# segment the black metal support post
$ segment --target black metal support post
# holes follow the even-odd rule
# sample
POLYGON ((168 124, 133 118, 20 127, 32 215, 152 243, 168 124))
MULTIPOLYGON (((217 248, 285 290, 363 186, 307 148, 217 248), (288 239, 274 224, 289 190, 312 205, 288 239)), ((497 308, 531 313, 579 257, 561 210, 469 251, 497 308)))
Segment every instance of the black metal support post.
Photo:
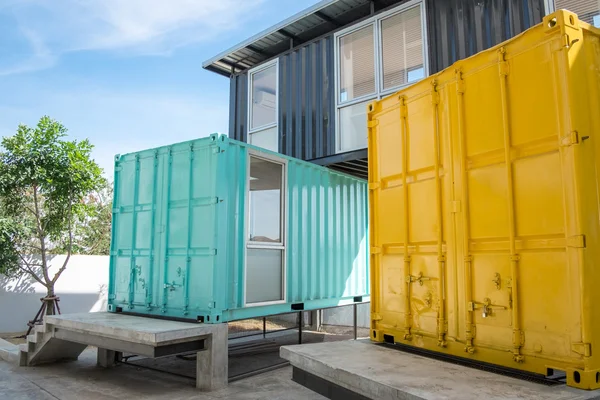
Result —
POLYGON ((300 344, 302 344, 302 338, 303 320, 303 312, 301 311, 298 313, 299 317, 299 326, 298 333, 299 331, 298 342, 300 344))
POLYGON ((357 303, 353 304, 353 324, 354 336, 354 340, 357 340, 357 303))

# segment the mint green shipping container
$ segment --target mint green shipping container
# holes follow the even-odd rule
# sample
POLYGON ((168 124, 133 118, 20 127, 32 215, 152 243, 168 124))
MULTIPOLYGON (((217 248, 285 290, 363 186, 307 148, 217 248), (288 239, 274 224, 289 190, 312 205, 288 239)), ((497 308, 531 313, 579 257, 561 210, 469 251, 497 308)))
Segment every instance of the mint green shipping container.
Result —
POLYGON ((214 134, 206 138, 115 157, 114 197, 108 311, 216 323, 303 310, 313 310, 369 300, 367 183, 363 180, 214 134))

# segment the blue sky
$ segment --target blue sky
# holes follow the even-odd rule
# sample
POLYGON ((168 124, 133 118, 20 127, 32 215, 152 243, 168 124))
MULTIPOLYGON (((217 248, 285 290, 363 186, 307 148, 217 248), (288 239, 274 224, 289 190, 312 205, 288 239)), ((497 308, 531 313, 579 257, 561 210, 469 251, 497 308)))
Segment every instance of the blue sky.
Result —
POLYGON ((20 122, 34 126, 41 116, 48 115, 62 122, 69 130, 70 138, 89 138, 95 146, 94 157, 109 177, 113 172, 112 162, 115 155, 204 136, 214 132, 227 133, 229 79, 201 69, 202 62, 262 30, 314 4, 316 0, 59 0, 0 0, 0 136, 12 135, 20 122))

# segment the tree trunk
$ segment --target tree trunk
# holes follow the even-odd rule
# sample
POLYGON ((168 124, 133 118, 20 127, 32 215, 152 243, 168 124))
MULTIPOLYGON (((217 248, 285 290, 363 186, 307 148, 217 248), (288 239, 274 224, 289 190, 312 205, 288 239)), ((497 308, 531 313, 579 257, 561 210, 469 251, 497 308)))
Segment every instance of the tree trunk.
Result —
POLYGON ((49 287, 47 289, 47 294, 45 302, 46 302, 46 310, 45 314, 48 315, 55 315, 56 313, 56 305, 54 297, 55 297, 54 289, 54 285, 53 283, 49 283, 49 287))

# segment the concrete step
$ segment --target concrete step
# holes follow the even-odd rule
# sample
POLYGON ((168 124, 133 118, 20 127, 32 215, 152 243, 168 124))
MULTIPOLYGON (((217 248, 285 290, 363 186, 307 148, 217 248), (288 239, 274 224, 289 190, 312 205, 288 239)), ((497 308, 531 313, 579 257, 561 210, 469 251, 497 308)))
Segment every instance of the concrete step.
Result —
POLYGON ((15 364, 19 362, 20 356, 20 348, 16 345, 2 339, 0 339, 0 360, 15 364))
POLYGON ((49 331, 49 327, 47 324, 43 323, 44 324, 36 325, 34 326, 34 330, 35 332, 44 333, 48 333, 49 331))
POLYGON ((24 367, 28 365, 28 360, 29 356, 28 352, 24 351, 21 349, 20 348, 19 355, 18 365, 24 367))
POLYGON ((47 341, 40 343, 35 350, 29 352, 27 365, 31 366, 51 362, 63 360, 76 360, 85 349, 87 345, 62 340, 51 337, 47 341))

